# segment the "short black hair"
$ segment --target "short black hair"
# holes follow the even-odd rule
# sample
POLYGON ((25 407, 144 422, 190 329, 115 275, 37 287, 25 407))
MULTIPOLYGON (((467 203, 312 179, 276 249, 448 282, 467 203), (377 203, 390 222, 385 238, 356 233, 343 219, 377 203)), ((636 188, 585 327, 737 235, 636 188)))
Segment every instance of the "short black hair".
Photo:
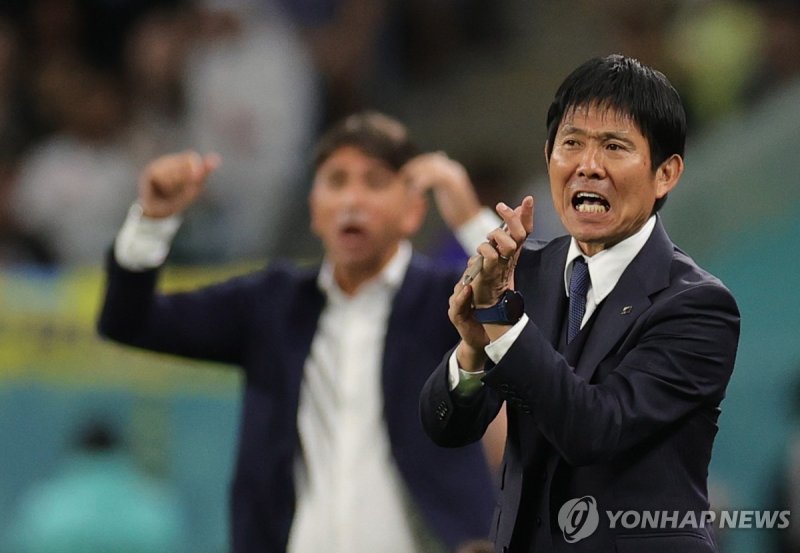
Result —
POLYGON ((354 146, 367 155, 383 161, 396 171, 417 154, 418 150, 411 140, 406 126, 390 116, 374 111, 363 111, 349 116, 340 121, 323 134, 316 146, 313 159, 313 169, 317 170, 335 151, 344 146, 354 146))
MULTIPOLYGON (((683 157, 687 130, 686 113, 680 95, 664 74, 632 58, 617 54, 600 58, 593 58, 576 68, 563 82, 557 91, 548 111, 546 123, 548 136, 547 153, 548 160, 552 152, 557 131, 565 115, 577 108, 594 106, 605 109, 613 109, 629 117, 648 141, 650 150, 651 168, 655 171, 661 163, 674 154, 683 157)), ((666 196, 655 202, 653 212, 657 212, 666 201, 666 196)))

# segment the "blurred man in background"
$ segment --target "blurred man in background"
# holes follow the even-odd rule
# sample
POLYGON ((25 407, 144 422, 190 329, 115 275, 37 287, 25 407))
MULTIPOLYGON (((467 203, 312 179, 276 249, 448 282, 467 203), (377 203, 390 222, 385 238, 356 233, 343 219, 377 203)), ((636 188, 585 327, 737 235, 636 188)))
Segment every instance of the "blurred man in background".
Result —
POLYGON ((4 550, 19 553, 103 553, 113 551, 123 553, 169 552, 176 553, 187 551, 185 544, 187 536, 186 517, 176 493, 162 481, 149 475, 136 466, 132 458, 110 426, 98 420, 84 427, 60 469, 39 482, 24 495, 18 505, 16 516, 11 520, 9 541, 4 550))
POLYGON ((184 211, 199 197, 205 179, 219 166, 220 157, 189 152, 157 158, 141 173, 138 199, 117 238, 108 266, 108 287, 99 325, 100 333, 121 342, 150 350, 239 365, 244 369, 244 397, 236 478, 233 487, 233 549, 236 553, 269 551, 384 552, 452 551, 472 540, 487 537, 493 500, 486 458, 479 445, 459 451, 437 448, 424 436, 417 417, 418 395, 431 367, 459 338, 444 311, 455 275, 435 268, 429 260, 413 252, 408 239, 417 232, 427 212, 423 190, 433 187, 441 215, 473 249, 495 221, 482 221, 478 202, 464 168, 442 154, 417 155, 403 124, 373 112, 354 115, 342 121, 320 139, 314 161, 315 176, 309 198, 312 229, 322 242, 326 254, 322 266, 304 270, 278 261, 265 270, 192 292, 161 296, 156 290, 158 274, 184 211))

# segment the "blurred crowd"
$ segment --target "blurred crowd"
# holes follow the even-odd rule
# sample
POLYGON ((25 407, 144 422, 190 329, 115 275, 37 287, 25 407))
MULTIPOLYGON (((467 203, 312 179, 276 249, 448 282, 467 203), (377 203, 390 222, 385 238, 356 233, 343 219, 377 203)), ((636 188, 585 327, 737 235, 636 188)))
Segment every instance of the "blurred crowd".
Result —
POLYGON ((446 2, 430 7, 423 1, 394 6, 379 0, 260 1, 100 0, 39 0, 3 5, 0 14, 0 257, 5 263, 98 264, 135 196, 136 175, 145 162, 157 154, 190 148, 220 153, 224 164, 209 187, 201 206, 189 215, 173 255, 186 262, 212 262, 273 254, 304 195, 308 149, 318 130, 336 118, 397 92, 384 84, 408 77, 404 72, 423 73, 458 42, 459 28, 475 24, 467 20, 471 2, 446 2), (401 44, 407 30, 422 23, 417 12, 424 11, 426 24, 414 44, 401 44))
POLYGON ((201 202, 187 217, 172 254, 179 262, 204 263, 266 257, 286 251, 307 230, 304 198, 307 191, 309 148, 320 130, 347 113, 370 106, 404 118, 426 148, 447 149, 466 164, 482 197, 490 203, 523 186, 543 167, 529 154, 539 150, 549 74, 560 80, 568 61, 620 50, 666 72, 686 97, 694 129, 744 108, 800 73, 800 3, 795 0, 720 0, 700 2, 685 0, 578 2, 566 13, 557 2, 458 0, 6 0, 0 8, 0 264, 99 264, 136 193, 136 177, 143 164, 157 154, 189 148, 220 153, 224 161, 201 202), (468 76, 485 83, 470 92, 468 76), (571 33, 589 31, 580 41, 568 40, 571 33), (518 89, 508 97, 491 91, 518 89), (472 96, 472 103, 460 104, 459 96, 472 96), (435 94, 441 106, 425 101, 435 94), (490 97, 474 99, 484 89, 490 97), (477 106, 474 113, 458 106, 477 106), (471 123, 474 132, 459 131, 471 123), (447 128, 453 138, 441 138, 447 128))

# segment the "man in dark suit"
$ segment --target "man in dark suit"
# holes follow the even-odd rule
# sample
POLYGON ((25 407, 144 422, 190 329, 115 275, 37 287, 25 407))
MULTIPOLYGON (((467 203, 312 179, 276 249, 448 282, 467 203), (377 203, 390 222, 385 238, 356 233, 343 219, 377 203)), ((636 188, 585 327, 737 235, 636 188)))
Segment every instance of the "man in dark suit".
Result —
POLYGON ((416 155, 403 125, 374 112, 350 116, 323 136, 316 151, 314 180, 309 199, 312 229, 323 242, 326 257, 322 266, 304 270, 279 261, 261 271, 195 291, 166 295, 156 293, 158 269, 164 262, 181 212, 197 198, 206 179, 219 163, 218 157, 190 152, 157 158, 144 170, 139 185, 139 198, 119 234, 109 260, 107 292, 99 323, 102 335, 140 348, 242 366, 244 373, 243 408, 232 502, 232 542, 235 553, 294 552, 383 552, 452 551, 472 539, 486 538, 494 499, 486 459, 478 444, 464 451, 438 449, 423 433, 417 416, 418 396, 432 366, 459 340, 443 309, 452 290, 453 273, 436 269, 429 260, 413 252, 407 239, 417 231, 426 213, 422 188, 435 187, 447 206, 445 218, 457 227, 473 217, 479 206, 463 167, 441 154, 416 155))
POLYGON ((679 95, 662 74, 629 58, 616 55, 585 62, 564 80, 548 112, 545 153, 555 208, 570 235, 545 244, 525 240, 533 226, 533 200, 528 196, 515 210, 502 203, 496 209, 508 227, 491 232, 451 297, 449 315, 463 340, 429 378, 420 400, 425 431, 440 445, 454 447, 477 441, 504 402, 508 404, 508 433, 500 482, 501 498, 492 527, 497 552, 713 552, 718 550, 708 520, 707 472, 721 404, 734 364, 739 332, 739 314, 734 299, 720 281, 699 267, 669 240, 657 212, 682 175, 686 117, 679 95))

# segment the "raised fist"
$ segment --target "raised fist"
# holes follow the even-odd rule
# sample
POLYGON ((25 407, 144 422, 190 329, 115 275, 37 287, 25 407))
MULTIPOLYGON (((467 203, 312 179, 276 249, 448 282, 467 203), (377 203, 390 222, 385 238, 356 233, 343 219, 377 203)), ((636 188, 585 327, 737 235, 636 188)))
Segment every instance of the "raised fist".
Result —
POLYGON ((139 201, 145 217, 162 218, 181 213, 198 197, 209 174, 219 167, 221 160, 217 154, 207 154, 203 156, 193 151, 187 151, 182 153, 170 154, 157 158, 148 164, 142 172, 139 181, 139 201))

